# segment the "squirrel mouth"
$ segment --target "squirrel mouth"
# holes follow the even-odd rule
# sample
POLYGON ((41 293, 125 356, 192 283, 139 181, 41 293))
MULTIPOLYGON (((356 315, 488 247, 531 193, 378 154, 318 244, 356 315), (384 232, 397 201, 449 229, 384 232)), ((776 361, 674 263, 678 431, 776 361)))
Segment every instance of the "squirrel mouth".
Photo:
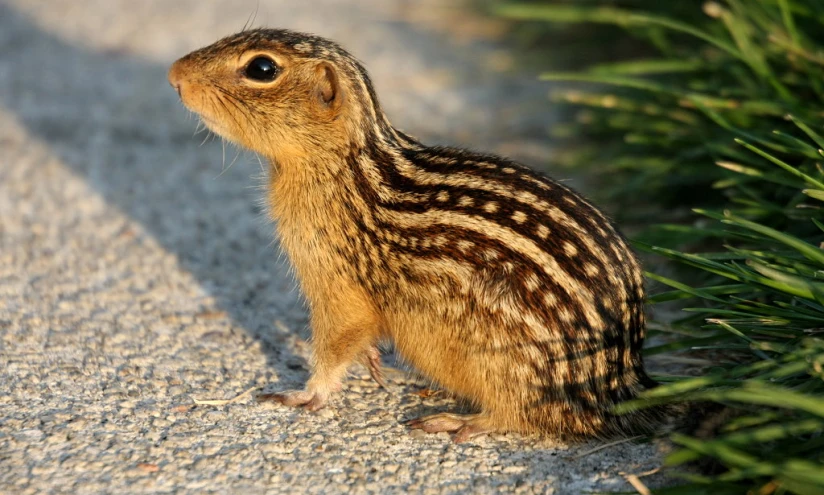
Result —
POLYGON ((180 101, 186 109, 198 116, 198 117, 205 126, 211 130, 217 132, 216 129, 220 128, 221 126, 218 121, 208 116, 205 112, 201 111, 201 109, 189 104, 186 98, 185 99, 181 93, 180 97, 180 101))

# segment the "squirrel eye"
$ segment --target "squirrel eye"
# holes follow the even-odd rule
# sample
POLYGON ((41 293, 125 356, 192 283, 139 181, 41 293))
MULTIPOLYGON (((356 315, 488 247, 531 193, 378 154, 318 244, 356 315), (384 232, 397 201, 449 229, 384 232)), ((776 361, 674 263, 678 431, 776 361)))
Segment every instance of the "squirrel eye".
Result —
POLYGON ((245 69, 244 73, 247 78, 258 81, 267 82, 274 80, 279 71, 279 68, 274 61, 266 57, 261 56, 255 58, 249 62, 245 69))

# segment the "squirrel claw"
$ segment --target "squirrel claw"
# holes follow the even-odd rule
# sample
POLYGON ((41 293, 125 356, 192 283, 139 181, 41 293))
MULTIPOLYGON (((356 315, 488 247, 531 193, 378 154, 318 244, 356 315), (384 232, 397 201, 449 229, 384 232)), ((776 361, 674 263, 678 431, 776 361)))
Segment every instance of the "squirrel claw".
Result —
POLYGON ((369 371, 371 378, 382 388, 387 388, 383 375, 381 358, 379 350, 373 346, 366 352, 366 366, 369 371))

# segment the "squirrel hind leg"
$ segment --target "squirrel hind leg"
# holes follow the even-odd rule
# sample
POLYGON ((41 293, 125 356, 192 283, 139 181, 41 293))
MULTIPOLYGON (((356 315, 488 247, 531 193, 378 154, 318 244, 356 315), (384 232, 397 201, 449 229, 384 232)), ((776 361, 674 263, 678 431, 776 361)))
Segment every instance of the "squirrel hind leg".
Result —
POLYGON ((411 420, 407 424, 410 428, 422 430, 427 433, 450 432, 455 432, 453 439, 456 443, 461 443, 482 435, 497 431, 490 415, 483 413, 469 414, 439 413, 411 420))

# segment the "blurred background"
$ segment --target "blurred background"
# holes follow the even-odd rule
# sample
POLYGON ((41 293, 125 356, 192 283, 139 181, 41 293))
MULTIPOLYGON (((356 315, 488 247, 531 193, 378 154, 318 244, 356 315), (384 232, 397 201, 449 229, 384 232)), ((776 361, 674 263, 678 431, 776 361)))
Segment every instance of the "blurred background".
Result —
POLYGON ((119 1, 0 0, 0 381, 7 386, 0 407, 0 490, 34 494, 59 485, 73 492, 116 491, 420 491, 480 492, 515 489, 528 493, 671 489, 671 493, 823 493, 822 323, 824 316, 822 236, 824 188, 824 4, 819 0, 739 0, 659 2, 648 0, 380 0, 119 1), (425 384, 404 373, 391 374, 388 394, 355 372, 337 406, 313 416, 241 400, 222 406, 193 405, 193 398, 229 399, 252 387, 294 388, 306 381, 308 351, 307 315, 260 203, 265 170, 256 158, 201 133, 165 79, 173 60, 249 24, 303 30, 337 40, 365 63, 391 122, 427 143, 455 145, 506 155, 538 168, 593 197, 628 233, 647 260, 652 316, 647 358, 663 385, 654 401, 710 401, 728 407, 700 431, 651 442, 629 442, 590 453, 592 446, 500 435, 466 446, 455 446, 443 435, 416 438, 399 423, 417 415, 454 406, 450 399, 424 393, 425 384))

